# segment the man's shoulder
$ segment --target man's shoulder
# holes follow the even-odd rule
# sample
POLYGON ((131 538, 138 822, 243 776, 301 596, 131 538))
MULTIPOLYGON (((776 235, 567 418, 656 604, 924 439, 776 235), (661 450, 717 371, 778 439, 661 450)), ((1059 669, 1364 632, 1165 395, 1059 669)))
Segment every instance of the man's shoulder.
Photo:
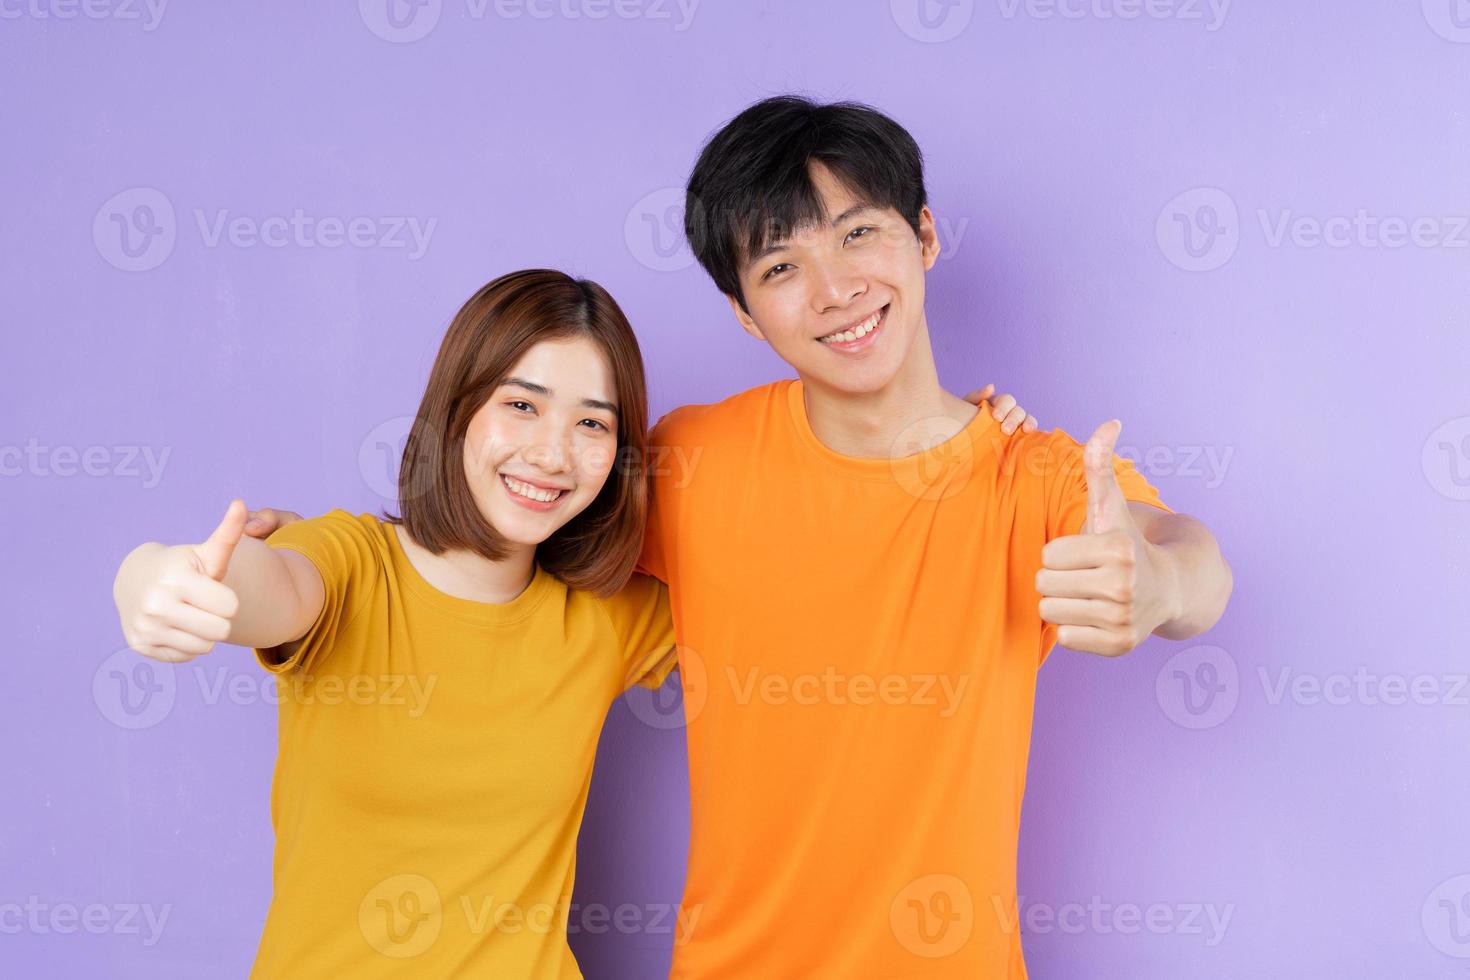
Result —
POLYGON ((748 437, 750 423, 784 407, 787 390, 793 381, 788 379, 762 385, 736 393, 714 403, 683 405, 664 414, 654 426, 650 441, 654 447, 710 443, 726 436, 748 437))

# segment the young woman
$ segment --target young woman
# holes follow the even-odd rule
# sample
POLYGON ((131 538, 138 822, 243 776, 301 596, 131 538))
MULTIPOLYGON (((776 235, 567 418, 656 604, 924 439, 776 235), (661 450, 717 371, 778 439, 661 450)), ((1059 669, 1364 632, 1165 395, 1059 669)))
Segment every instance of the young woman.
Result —
MULTIPOLYGON (((274 893, 252 975, 260 977, 482 976, 504 978, 580 978, 566 939, 577 836, 601 725, 610 702, 635 682, 656 688, 676 664, 666 588, 633 572, 647 509, 645 384, 639 348, 623 313, 602 287, 552 270, 509 273, 480 289, 456 315, 442 344, 406 446, 399 479, 400 517, 335 512, 284 526, 267 543, 244 536, 247 510, 235 500, 210 538, 198 545, 143 544, 123 561, 113 590, 128 643, 144 655, 171 662, 190 661, 221 641, 254 647, 262 665, 280 677, 279 752, 273 786, 274 893)), ((1005 396, 994 407, 1011 429, 1027 417, 1005 396)))
POLYGON ((273 898, 252 975, 266 977, 475 976, 557 978, 581 976, 565 941, 576 841, 600 728, 611 700, 634 682, 657 686, 675 662, 666 589, 645 576, 632 577, 646 514, 644 374, 636 338, 619 307, 601 286, 547 270, 529 270, 500 277, 477 292, 456 315, 440 348, 399 472, 401 516, 384 519, 339 511, 291 525, 266 543, 242 537, 247 511, 235 500, 208 541, 197 545, 142 544, 121 565, 114 592, 128 643, 144 655, 174 662, 193 659, 221 641, 254 647, 263 666, 281 676, 279 751, 271 803, 277 839, 273 898))

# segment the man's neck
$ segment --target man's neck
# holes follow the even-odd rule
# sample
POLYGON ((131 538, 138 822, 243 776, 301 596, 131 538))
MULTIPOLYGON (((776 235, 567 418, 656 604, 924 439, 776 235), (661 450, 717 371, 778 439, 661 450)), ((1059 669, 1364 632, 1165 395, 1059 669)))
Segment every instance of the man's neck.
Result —
POLYGON ((892 381, 881 390, 862 394, 845 393, 803 380, 805 408, 812 431, 825 446, 840 454, 861 458, 896 458, 922 452, 951 438, 975 417, 976 407, 944 390, 939 381, 926 326, 921 325, 902 368, 892 381))

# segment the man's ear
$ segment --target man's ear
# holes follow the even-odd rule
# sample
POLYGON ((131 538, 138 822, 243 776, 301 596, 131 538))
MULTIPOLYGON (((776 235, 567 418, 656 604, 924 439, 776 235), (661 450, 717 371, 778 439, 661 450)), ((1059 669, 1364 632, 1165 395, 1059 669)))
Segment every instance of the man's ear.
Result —
POLYGON ((766 341, 764 334, 745 310, 735 296, 726 293, 727 299, 740 325, 749 334, 760 341, 766 341))
POLYGON ((921 209, 919 220, 918 237, 921 248, 921 254, 924 264, 925 271, 931 270, 938 259, 941 250, 936 228, 934 216, 927 203, 921 209))

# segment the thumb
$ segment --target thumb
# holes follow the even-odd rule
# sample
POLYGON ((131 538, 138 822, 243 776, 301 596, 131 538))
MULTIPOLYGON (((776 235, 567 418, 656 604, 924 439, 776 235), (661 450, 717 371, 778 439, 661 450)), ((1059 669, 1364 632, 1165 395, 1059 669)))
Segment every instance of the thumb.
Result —
POLYGON ((1084 447, 1084 462, 1088 499, 1087 518, 1084 533, 1098 534, 1126 528, 1131 520, 1124 495, 1117 479, 1113 464, 1114 447, 1121 430, 1121 421, 1111 419, 1097 428, 1084 447))
POLYGON ((217 581, 222 581, 228 568, 232 555, 242 536, 247 517, 247 510, 242 500, 234 499, 230 504, 223 519, 209 537, 197 550, 205 574, 217 581))
POLYGON ((965 397, 966 401, 977 405, 981 402, 993 396, 995 388, 993 382, 982 388, 971 391, 965 397))

